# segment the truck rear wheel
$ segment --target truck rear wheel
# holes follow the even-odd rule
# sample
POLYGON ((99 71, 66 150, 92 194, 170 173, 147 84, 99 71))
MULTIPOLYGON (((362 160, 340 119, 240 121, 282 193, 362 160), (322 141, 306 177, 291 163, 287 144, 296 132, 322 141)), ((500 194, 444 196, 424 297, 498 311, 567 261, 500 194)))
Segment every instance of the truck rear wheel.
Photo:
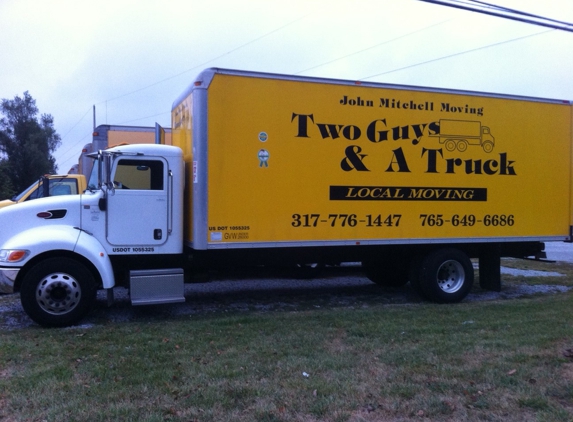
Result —
POLYGON ((455 303, 460 301, 465 298, 472 288, 474 277, 473 267, 471 261, 467 255, 459 249, 451 248, 443 248, 431 252, 422 259, 418 271, 418 282, 420 293, 429 300, 439 303, 455 303))
POLYGON ((36 264, 25 276, 22 282, 20 293, 22 306, 30 318, 41 325, 49 327, 58 327, 71 325, 82 319, 88 312, 94 304, 97 292, 96 284, 92 273, 83 265, 77 261, 69 258, 50 258, 36 264))

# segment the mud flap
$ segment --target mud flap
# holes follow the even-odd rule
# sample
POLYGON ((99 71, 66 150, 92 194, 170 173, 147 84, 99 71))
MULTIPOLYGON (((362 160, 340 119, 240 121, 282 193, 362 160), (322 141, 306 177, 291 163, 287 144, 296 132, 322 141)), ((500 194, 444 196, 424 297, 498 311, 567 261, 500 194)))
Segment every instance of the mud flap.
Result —
POLYGON ((492 244, 482 250, 479 257, 479 282, 482 289, 499 292, 501 290, 501 272, 500 268, 501 264, 500 255, 500 247, 496 244, 492 244))

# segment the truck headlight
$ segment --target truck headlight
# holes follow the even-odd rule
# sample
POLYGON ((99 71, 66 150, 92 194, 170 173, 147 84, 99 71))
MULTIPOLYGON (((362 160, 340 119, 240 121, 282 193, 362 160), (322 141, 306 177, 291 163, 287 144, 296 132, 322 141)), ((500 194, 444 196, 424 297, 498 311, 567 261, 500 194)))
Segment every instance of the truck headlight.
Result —
POLYGON ((0 250, 0 262, 6 262, 13 263, 21 261, 27 257, 28 256, 30 252, 27 250, 14 250, 2 249, 4 250, 0 250))

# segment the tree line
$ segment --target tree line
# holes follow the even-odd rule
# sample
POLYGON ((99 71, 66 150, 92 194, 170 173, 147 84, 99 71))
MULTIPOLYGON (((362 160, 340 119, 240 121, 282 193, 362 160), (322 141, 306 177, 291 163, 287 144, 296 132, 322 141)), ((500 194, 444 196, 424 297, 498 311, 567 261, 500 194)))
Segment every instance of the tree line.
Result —
POLYGON ((16 194, 21 192, 45 174, 54 174, 58 169, 52 154, 61 143, 60 135, 55 130, 53 117, 49 114, 39 114, 36 102, 26 90, 22 97, 16 96, 12 99, 2 99, 0 103, 0 200, 10 198, 16 194))

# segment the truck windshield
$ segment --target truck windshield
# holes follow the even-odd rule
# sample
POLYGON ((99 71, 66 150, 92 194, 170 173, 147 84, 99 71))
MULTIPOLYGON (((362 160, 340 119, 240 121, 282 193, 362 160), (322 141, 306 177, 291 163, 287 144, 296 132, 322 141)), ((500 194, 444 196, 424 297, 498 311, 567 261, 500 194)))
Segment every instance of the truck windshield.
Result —
POLYGON ((33 195, 34 199, 38 197, 38 195, 42 196, 42 189, 40 189, 41 183, 40 181, 36 181, 26 189, 19 194, 13 197, 11 200, 15 202, 19 202, 26 194, 37 187, 38 188, 36 192, 33 192, 35 193, 31 195, 32 197, 33 195))
POLYGON ((97 161, 97 159, 94 159, 94 164, 91 171, 88 183, 87 189, 92 190, 97 190, 98 188, 98 171, 99 167, 97 161))

